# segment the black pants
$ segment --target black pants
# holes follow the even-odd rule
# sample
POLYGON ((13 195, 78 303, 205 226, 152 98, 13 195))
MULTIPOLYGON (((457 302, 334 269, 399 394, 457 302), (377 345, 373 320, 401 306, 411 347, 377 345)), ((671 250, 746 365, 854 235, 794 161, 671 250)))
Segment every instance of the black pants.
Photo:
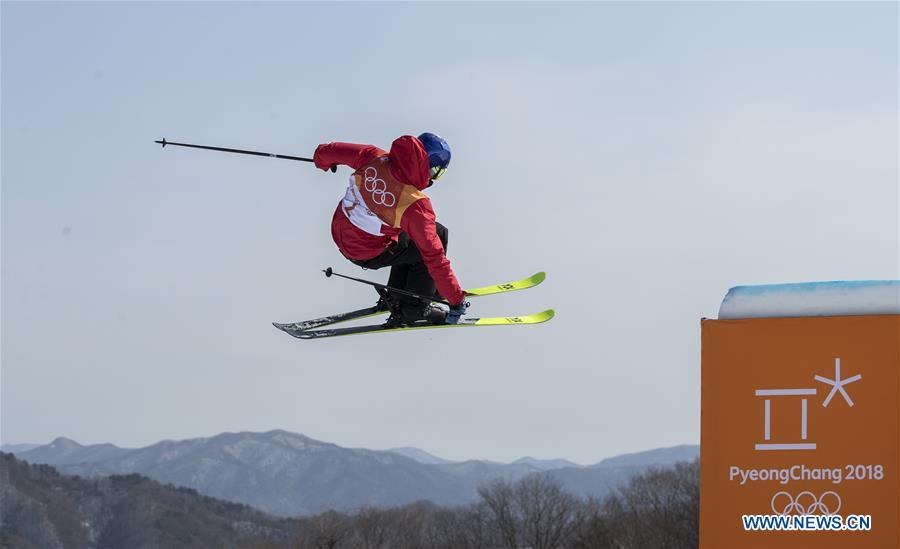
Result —
MULTIPOLYGON (((391 269, 387 285, 395 288, 402 289, 424 296, 436 296, 435 284, 429 273, 417 247, 405 232, 401 232, 398 236, 398 241, 376 257, 365 261, 357 260, 350 260, 355 264, 366 269, 379 269, 390 265, 391 269)), ((446 253, 448 242, 448 229, 440 223, 436 223, 436 231, 446 253)), ((398 295, 394 297, 402 303, 411 304, 420 304, 416 299, 406 296, 398 295)))

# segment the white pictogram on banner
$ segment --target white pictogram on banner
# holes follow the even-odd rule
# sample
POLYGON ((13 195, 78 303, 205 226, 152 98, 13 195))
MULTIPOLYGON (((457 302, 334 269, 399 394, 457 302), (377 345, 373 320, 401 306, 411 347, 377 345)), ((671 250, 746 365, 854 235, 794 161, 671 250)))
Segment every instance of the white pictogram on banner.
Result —
MULTIPOLYGON (((799 389, 759 389, 755 391, 755 396, 767 397, 764 401, 764 437, 765 443, 759 443, 755 445, 755 450, 812 450, 816 449, 816 444, 806 442, 808 434, 808 398, 800 399, 800 442, 776 443, 769 442, 772 438, 772 397, 804 397, 816 394, 816 388, 801 388, 799 389)), ((778 399, 782 401, 787 399, 778 399)))
MULTIPOLYGON (((764 442, 755 444, 755 450, 816 450, 816 444, 807 441, 808 437, 808 396, 814 396, 818 391, 814 388, 772 389, 755 389, 755 396, 764 398, 764 442), (797 406, 796 397, 801 397, 799 402, 800 420, 799 431, 800 439, 787 442, 773 442, 773 397, 779 397, 779 406, 783 405, 791 409, 797 406), (790 399, 784 397, 795 397, 790 399)), ((845 379, 841 379, 841 365, 840 358, 836 358, 834 380, 818 375, 814 375, 814 380, 832 386, 821 406, 827 408, 836 394, 839 392, 848 405, 853 408, 854 403, 844 386, 861 380, 863 375, 857 374, 845 379)), ((792 428, 788 431, 796 434, 796 429, 792 428)))
POLYGON ((835 376, 833 380, 817 375, 814 378, 815 380, 833 386, 823 403, 823 407, 827 407, 835 394, 839 391, 849 406, 853 407, 854 403, 845 389, 844 386, 859 380, 863 377, 860 373, 849 378, 841 379, 841 369, 840 358, 835 358, 835 376))

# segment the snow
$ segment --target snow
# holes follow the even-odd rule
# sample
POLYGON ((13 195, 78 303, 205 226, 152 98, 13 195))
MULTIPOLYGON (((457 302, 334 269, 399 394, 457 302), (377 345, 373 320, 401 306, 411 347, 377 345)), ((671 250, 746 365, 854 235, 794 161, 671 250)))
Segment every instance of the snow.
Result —
POLYGON ((731 288, 723 300, 719 310, 718 319, 735 319, 781 317, 835 316, 900 314, 900 280, 873 280, 869 281, 840 281, 741 286, 731 288))

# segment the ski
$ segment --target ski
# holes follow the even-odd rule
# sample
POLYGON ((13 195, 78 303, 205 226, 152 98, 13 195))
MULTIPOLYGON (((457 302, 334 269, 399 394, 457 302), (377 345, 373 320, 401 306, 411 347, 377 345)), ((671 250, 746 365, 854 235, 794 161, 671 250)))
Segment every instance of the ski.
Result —
POLYGON ((545 280, 547 274, 543 271, 535 274, 529 277, 519 280, 496 285, 488 286, 466 290, 467 297, 478 297, 527 289, 536 286, 545 280))
POLYGON ((415 330, 495 326, 509 326, 538 324, 548 321, 554 317, 555 313, 551 308, 542 312, 530 315, 508 317, 474 318, 463 319, 457 324, 448 324, 434 325, 425 323, 399 327, 387 327, 383 325, 373 325, 339 328, 328 328, 312 330, 300 330, 294 331, 287 328, 280 328, 285 332, 299 339, 316 339, 372 333, 394 332, 415 330))
MULTIPOLYGON (((352 320, 360 319, 390 312, 386 309, 382 309, 374 306, 355 311, 337 314, 309 320, 291 323, 272 323, 275 327, 293 335, 293 333, 335 324, 352 320)), ((546 272, 539 272, 531 276, 520 280, 466 290, 467 297, 479 297, 527 289, 536 286, 545 280, 546 272)))
POLYGON ((370 317, 390 312, 386 309, 375 306, 346 313, 331 315, 315 319, 291 323, 272 323, 275 327, 288 333, 298 332, 311 329, 348 321, 370 317))

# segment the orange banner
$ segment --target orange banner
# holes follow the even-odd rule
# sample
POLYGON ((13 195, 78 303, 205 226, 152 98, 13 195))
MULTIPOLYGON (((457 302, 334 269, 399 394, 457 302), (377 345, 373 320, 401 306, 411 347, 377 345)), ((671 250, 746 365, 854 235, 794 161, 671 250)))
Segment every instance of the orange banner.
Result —
POLYGON ((887 315, 702 321, 701 428, 701 511, 700 544, 703 548, 796 547, 900 548, 900 359, 900 315, 887 315), (819 531, 746 531, 742 515, 799 516, 870 515, 871 530, 819 531))

